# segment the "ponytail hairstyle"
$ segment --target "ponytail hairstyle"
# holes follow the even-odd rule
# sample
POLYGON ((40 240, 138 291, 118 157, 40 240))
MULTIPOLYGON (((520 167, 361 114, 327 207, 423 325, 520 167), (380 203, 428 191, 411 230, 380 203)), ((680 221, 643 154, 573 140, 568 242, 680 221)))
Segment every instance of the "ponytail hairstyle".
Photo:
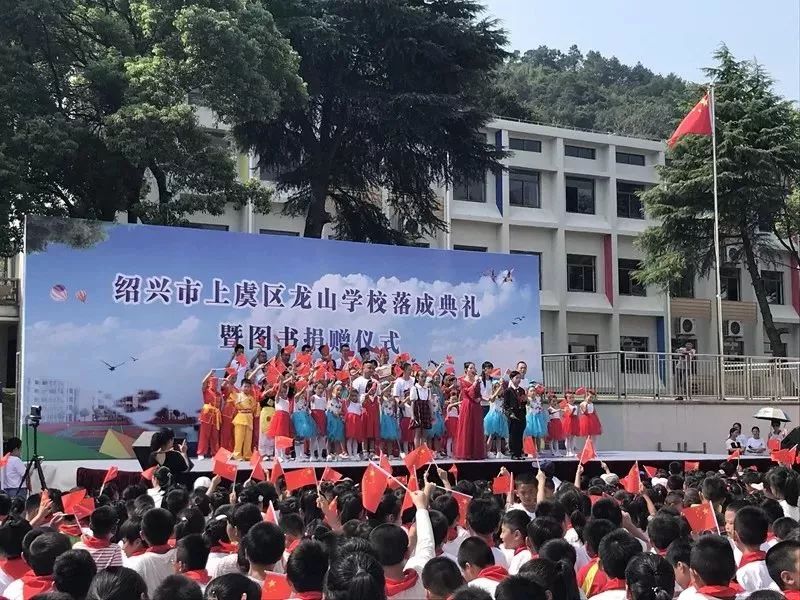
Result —
POLYGON ((355 519, 360 519, 364 511, 360 494, 352 492, 343 495, 338 498, 338 505, 340 520, 343 523, 355 519))
POLYGON ((554 561, 547 558, 537 558, 529 561, 520 568, 519 575, 530 578, 542 587, 551 592, 552 600, 580 600, 580 593, 577 586, 574 568, 567 560, 554 561))
POLYGON ((205 540, 209 547, 213 547, 218 546, 222 542, 229 543, 230 541, 227 530, 228 520, 228 515, 221 511, 217 511, 217 515, 207 522, 203 534, 205 540))
POLYGON ((353 552, 336 557, 330 565, 325 582, 324 597, 328 600, 349 600, 357 598, 369 598, 373 600, 386 600, 385 579, 383 568, 378 560, 368 554, 360 552, 353 552))
POLYGON ((582 533, 587 520, 586 515, 591 513, 591 503, 588 497, 572 485, 561 485, 555 497, 556 501, 564 510, 581 541, 583 541, 583 537, 582 533))
POLYGON ((493 364, 489 361, 485 361, 482 363, 481 370, 481 379, 484 385, 485 385, 487 380, 486 375, 486 369, 489 368, 493 368, 493 364))
POLYGON ((672 600, 675 586, 675 578, 674 569, 666 559, 656 554, 648 553, 639 553, 632 558, 625 569, 625 578, 630 600, 672 600))
POLYGON ((791 470, 783 466, 779 466, 771 470, 767 474, 766 479, 770 489, 774 496, 784 500, 791 506, 797 507, 800 482, 798 482, 798 475, 791 470))
POLYGON ((172 475, 171 471, 168 467, 162 466, 157 468, 153 474, 153 478, 160 488, 165 490, 172 486, 172 475))
POLYGON ((178 513, 174 531, 175 540, 179 540, 190 534, 200 534, 204 533, 205 519, 199 508, 191 507, 184 509, 178 513))

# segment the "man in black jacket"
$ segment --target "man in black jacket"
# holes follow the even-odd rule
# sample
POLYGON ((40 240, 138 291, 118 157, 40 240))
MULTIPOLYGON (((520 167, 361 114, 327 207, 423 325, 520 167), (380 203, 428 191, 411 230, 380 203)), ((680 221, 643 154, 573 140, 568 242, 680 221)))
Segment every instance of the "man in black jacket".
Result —
POLYGON ((513 459, 522 459, 523 437, 526 421, 526 405, 527 401, 526 392, 520 385, 522 375, 516 370, 509 373, 510 382, 504 393, 504 401, 503 406, 504 412, 508 419, 509 425, 509 444, 511 455, 513 459))

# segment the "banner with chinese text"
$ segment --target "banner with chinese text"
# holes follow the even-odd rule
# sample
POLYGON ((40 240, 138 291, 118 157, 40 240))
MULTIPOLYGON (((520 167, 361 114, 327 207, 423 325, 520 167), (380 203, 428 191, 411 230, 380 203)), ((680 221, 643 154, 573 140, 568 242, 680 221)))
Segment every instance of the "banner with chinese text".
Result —
POLYGON ((329 346, 335 358, 344 343, 352 349, 386 347, 391 357, 406 351, 423 366, 451 355, 460 374, 463 361, 490 361, 504 370, 524 359, 530 365, 528 379, 541 380, 538 257, 523 255, 506 255, 365 244, 289 237, 34 217, 27 220, 23 321, 23 416, 31 405, 41 405, 40 452, 50 459, 132 457, 131 443, 142 431, 168 424, 180 436, 195 440, 202 379, 210 369, 228 366, 235 344, 244 344, 248 360, 262 349, 271 357, 284 345, 329 346))

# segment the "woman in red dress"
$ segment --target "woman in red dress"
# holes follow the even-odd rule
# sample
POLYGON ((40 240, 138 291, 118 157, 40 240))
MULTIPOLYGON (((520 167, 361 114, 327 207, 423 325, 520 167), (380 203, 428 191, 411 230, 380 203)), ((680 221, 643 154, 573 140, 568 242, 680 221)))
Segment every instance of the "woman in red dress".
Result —
POLYGON ((481 405, 480 383, 474 363, 465 363, 465 376, 461 379, 460 400, 460 413, 458 419, 457 435, 454 446, 454 454, 457 459, 481 460, 486 458, 486 447, 484 442, 483 419, 483 413, 481 405))

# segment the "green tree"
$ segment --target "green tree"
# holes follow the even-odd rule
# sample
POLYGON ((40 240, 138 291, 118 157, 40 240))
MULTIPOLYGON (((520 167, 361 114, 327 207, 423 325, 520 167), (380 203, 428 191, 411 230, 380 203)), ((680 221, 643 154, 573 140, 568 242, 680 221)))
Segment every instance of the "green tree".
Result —
MULTIPOLYGON (((770 78, 757 63, 736 61, 724 45, 715 55, 718 66, 706 70, 708 75, 715 82, 720 240, 722 246, 740 248, 740 260, 751 277, 759 309, 774 353, 781 348, 780 334, 774 324, 760 268, 779 260, 774 243, 769 234, 771 218, 786 209, 791 180, 800 170, 800 128, 792 104, 773 93, 770 78)), ((644 264, 637 276, 643 283, 668 285, 690 269, 701 275, 708 275, 717 261, 714 252, 713 185, 710 137, 684 136, 670 153, 668 164, 660 169, 660 184, 641 194, 648 215, 659 221, 660 225, 648 228, 637 241, 645 254, 644 264)))
POLYGON ((189 91, 199 94, 220 119, 231 124, 272 119, 286 102, 294 106, 303 103, 305 89, 297 73, 299 60, 288 41, 277 31, 271 15, 259 1, 217 0, 0 0, 0 155, 0 254, 9 255, 20 247, 22 214, 35 214, 113 220, 119 211, 127 211, 130 222, 179 224, 188 212, 201 211, 219 215, 229 201, 240 206, 251 200, 263 211, 270 195, 256 183, 242 184, 237 179, 234 159, 225 139, 199 127, 195 109, 186 102, 189 91))
MULTIPOLYGON (((775 216, 773 230, 779 242, 783 247, 795 260, 797 265, 800 265, 800 172, 794 184, 795 186, 785 205, 775 216)), ((797 115, 800 121, 800 115, 797 115)))
POLYGON ((275 120, 257 120, 237 126, 234 131, 241 145, 258 153, 260 166, 277 172, 278 188, 290 193, 285 209, 289 214, 306 216, 305 237, 320 237, 325 224, 333 222, 338 238, 383 243, 403 243, 410 232, 393 230, 381 207, 376 188, 388 189, 388 203, 400 220, 424 234, 445 228, 431 184, 450 181, 453 172, 476 173, 497 167, 502 152, 489 145, 479 130, 491 117, 486 107, 486 91, 491 89, 493 71, 504 58, 505 35, 492 22, 476 18, 483 6, 472 0, 265 0, 280 29, 301 56, 300 73, 308 87, 309 102, 304 105, 285 105, 275 120))
MULTIPOLYGON (((633 66, 624 65, 615 57, 607 58, 595 51, 589 51, 585 56, 574 44, 566 53, 544 46, 521 53, 514 53, 498 70, 498 86, 503 92, 501 98, 510 99, 526 113, 528 118, 550 124, 583 128, 644 137, 666 138, 680 119, 682 105, 693 93, 691 86, 674 74, 663 76, 654 73, 640 64, 633 66)), ((516 117, 521 115, 505 113, 502 103, 493 108, 497 114, 516 117)))

